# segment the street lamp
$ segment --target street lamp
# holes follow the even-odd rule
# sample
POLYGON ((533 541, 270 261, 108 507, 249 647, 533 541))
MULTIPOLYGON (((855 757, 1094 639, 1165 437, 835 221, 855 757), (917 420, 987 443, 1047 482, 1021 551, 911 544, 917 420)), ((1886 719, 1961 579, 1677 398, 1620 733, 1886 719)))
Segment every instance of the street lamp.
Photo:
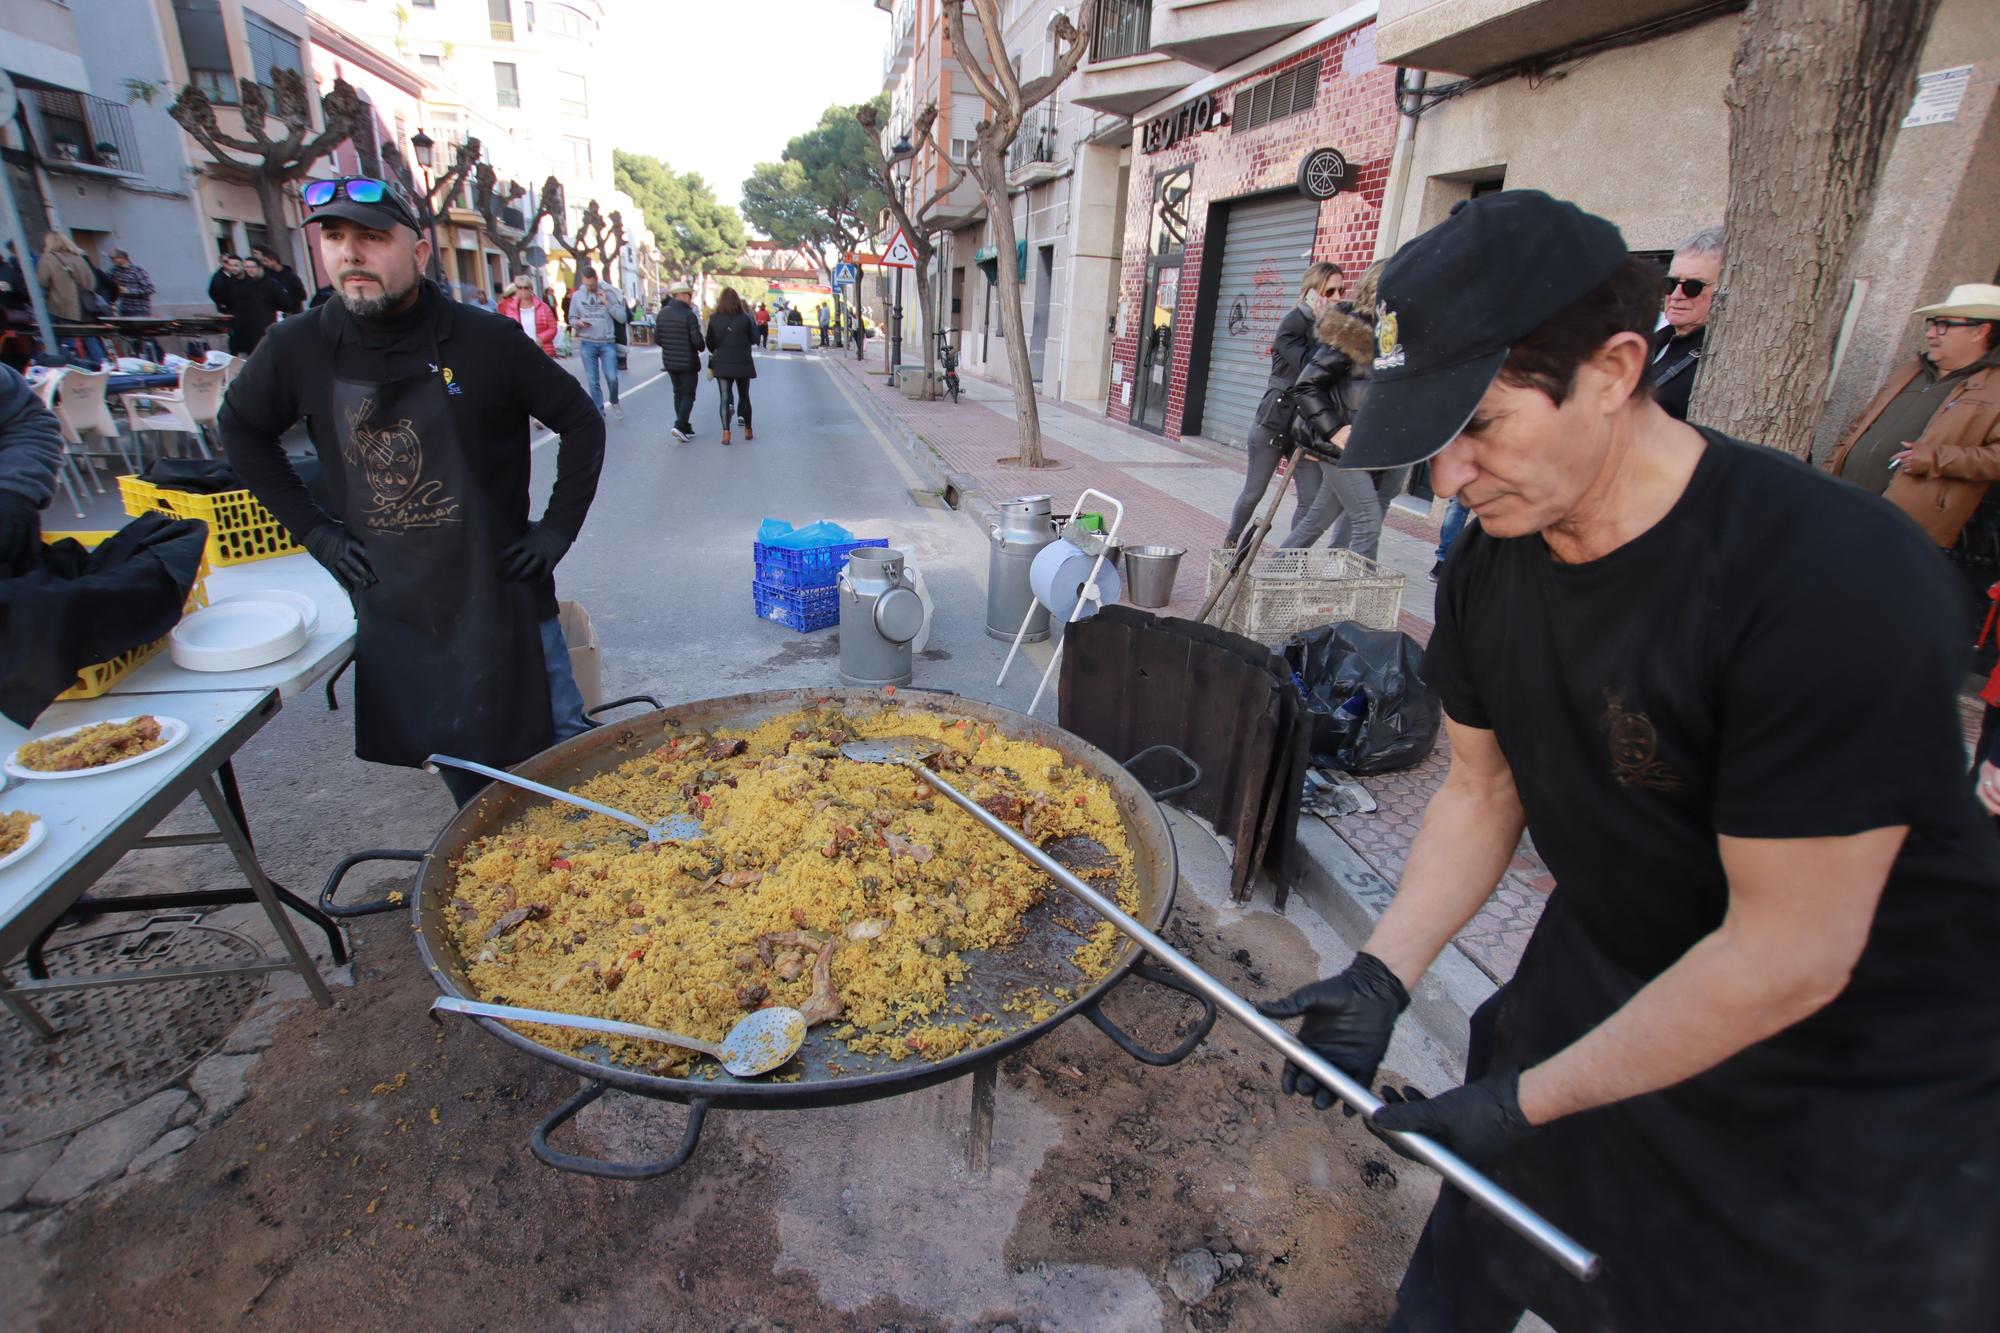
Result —
POLYGON ((438 241, 435 216, 431 200, 433 185, 432 171, 435 141, 420 128, 410 141, 419 169, 423 172, 424 190, 421 201, 422 219, 427 226, 432 246, 430 269, 433 280, 443 283, 443 269, 438 241))
MULTIPOLYGON (((912 170, 912 161, 915 151, 905 131, 892 149, 890 167, 896 188, 899 211, 907 211, 906 193, 912 170)), ((890 384, 900 386, 902 302, 903 298, 903 267, 896 268, 895 292, 893 297, 890 348, 890 384)))

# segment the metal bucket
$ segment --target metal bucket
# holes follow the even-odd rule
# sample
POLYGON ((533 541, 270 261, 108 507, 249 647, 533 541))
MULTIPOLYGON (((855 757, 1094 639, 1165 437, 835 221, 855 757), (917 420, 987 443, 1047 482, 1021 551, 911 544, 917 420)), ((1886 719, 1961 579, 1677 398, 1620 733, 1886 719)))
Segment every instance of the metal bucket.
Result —
POLYGON ((1127 603, 1146 608, 1161 608, 1170 604, 1180 561, 1186 553, 1184 549, 1161 545, 1131 546, 1123 549, 1122 571, 1127 603))

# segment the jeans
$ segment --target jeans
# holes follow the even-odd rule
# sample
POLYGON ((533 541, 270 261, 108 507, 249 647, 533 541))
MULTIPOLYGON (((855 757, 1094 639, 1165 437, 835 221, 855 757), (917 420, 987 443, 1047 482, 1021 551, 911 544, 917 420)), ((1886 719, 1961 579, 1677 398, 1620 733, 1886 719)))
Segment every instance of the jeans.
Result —
POLYGON ((1312 507, 1300 514, 1282 546, 1288 548, 1311 547, 1330 527, 1336 528, 1330 546, 1344 547, 1371 561, 1377 558, 1384 512, 1389 502, 1405 488, 1411 473, 1410 467, 1371 471, 1328 467, 1312 507))
POLYGON ((700 380, 700 370, 695 369, 682 371, 669 371, 674 395, 676 428, 685 433, 692 434, 691 414, 693 409, 700 380))
POLYGON ((747 378, 733 378, 717 377, 716 382, 720 396, 720 417, 723 431, 729 431, 736 417, 740 416, 746 429, 751 428, 752 420, 750 385, 751 381, 747 378), (737 400, 732 406, 732 389, 737 400))
POLYGON ((1435 552, 1435 561, 1440 564, 1445 561, 1470 517, 1470 510, 1454 496, 1449 502, 1447 511, 1441 523, 1439 543, 1435 552))
MULTIPOLYGON (((573 673, 568 647, 558 619, 552 618, 541 623, 540 631, 550 698, 554 742, 558 743, 579 735, 596 725, 585 716, 583 699, 573 673)), ((440 766, 439 773, 457 804, 462 807, 487 786, 489 780, 477 774, 440 766)))
MULTIPOLYGON (((1245 484, 1235 503, 1223 545, 1234 546, 1250 523, 1260 501, 1265 498, 1269 482, 1288 443, 1262 425, 1254 426, 1247 444, 1248 464, 1245 484)), ((1298 512, 1303 515, 1313 504, 1321 483, 1321 470, 1318 464, 1301 454, 1293 463, 1292 480, 1298 499, 1298 512)))
POLYGON ((829 340, 830 328, 826 325, 819 325, 819 340, 818 347, 825 348, 829 346, 829 340))
POLYGON ((580 343, 585 382, 593 405, 602 414, 605 405, 604 396, 599 384, 599 369, 609 387, 609 401, 614 406, 618 404, 618 373, 615 343, 585 341, 580 343))

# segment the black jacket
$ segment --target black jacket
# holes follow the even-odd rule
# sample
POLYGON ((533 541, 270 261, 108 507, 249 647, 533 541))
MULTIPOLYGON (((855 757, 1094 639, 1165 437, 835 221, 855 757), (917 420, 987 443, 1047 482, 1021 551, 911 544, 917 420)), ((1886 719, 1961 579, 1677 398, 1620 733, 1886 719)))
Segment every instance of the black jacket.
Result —
POLYGON ((699 316, 686 301, 670 297, 661 306, 655 325, 655 340, 661 352, 663 370, 670 372, 700 370, 704 342, 699 316))
POLYGON ((1279 396, 1295 413, 1290 426, 1293 442, 1308 452, 1326 458, 1337 458, 1339 451, 1328 444, 1332 435, 1351 423, 1365 387, 1366 373, 1356 371, 1372 346, 1373 324, 1344 301, 1330 311, 1322 313, 1316 331, 1329 340, 1317 343, 1292 386, 1279 396))
POLYGON ((1685 421, 1705 342, 1706 324, 1685 337, 1675 337, 1672 325, 1664 325, 1654 333, 1652 348, 1656 358, 1652 367, 1655 400, 1674 418, 1685 421))
MULTIPOLYGON (((344 518, 327 489, 310 493, 287 457, 280 437, 302 419, 316 451, 329 466, 339 465, 339 435, 330 404, 333 378, 376 381, 422 374, 433 362, 432 342, 455 378, 447 403, 459 438, 486 458, 495 537, 503 548, 529 527, 530 420, 538 420, 561 437, 554 485, 542 521, 574 541, 590 508, 604 457, 605 425, 578 380, 522 333, 518 321, 447 300, 427 279, 415 311, 387 321, 358 321, 339 300, 331 300, 310 315, 284 321, 261 344, 230 387, 219 414, 220 435, 229 461, 256 497, 298 538, 323 523, 344 518)), ((537 592, 544 618, 556 616, 553 576, 537 592)))
POLYGON ((729 316, 717 314, 711 316, 707 324, 706 345, 710 353, 710 368, 717 378, 745 379, 755 378, 757 373, 751 350, 755 323, 746 313, 729 316))
POLYGON ((306 307, 307 291, 300 276, 293 268, 286 266, 274 272, 267 270, 266 275, 277 287, 280 294, 279 310, 288 315, 298 314, 306 307))
POLYGON ((1290 405, 1280 402, 1281 395, 1295 383, 1306 362, 1318 345, 1313 331, 1315 315, 1302 303, 1293 307, 1283 318, 1274 337, 1271 349, 1271 371, 1255 419, 1258 424, 1277 434, 1284 435, 1290 420, 1290 405))

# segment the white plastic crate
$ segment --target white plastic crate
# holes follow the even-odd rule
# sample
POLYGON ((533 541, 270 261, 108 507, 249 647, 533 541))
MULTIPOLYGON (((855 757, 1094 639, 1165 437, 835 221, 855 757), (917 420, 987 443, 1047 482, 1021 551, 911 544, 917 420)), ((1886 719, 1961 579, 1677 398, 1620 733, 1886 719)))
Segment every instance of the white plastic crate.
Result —
MULTIPOLYGON (((1295 634, 1321 625, 1347 621, 1382 630, 1397 630, 1404 575, 1343 548, 1265 549, 1238 577, 1238 585, 1223 600, 1235 599, 1222 628, 1277 646, 1295 634)), ((1206 587, 1211 593, 1221 584, 1235 553, 1224 547, 1211 551, 1206 587)))

